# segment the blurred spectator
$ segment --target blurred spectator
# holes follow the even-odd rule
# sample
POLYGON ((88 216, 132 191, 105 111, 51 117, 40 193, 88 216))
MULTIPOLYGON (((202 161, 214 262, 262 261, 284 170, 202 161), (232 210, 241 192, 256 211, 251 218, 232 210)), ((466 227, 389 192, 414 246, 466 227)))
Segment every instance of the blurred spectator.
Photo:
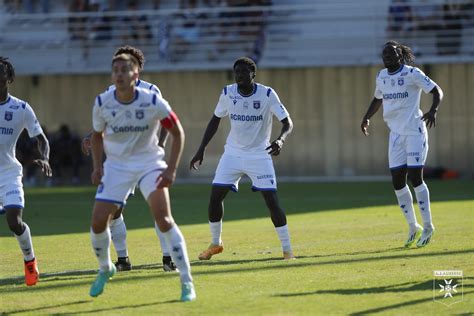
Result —
POLYGON ((72 172, 72 184, 79 184, 79 178, 80 166, 82 162, 81 145, 81 141, 80 137, 70 131, 70 128, 66 125, 62 125, 58 131, 50 139, 51 148, 50 161, 53 172, 53 183, 56 184, 60 183, 63 176, 63 169, 66 167, 71 168, 72 172))
POLYGON ((37 3, 40 2, 41 6, 41 12, 44 13, 48 13, 49 11, 49 0, 23 0, 26 13, 30 13, 30 14, 38 12, 36 10, 37 3))
POLYGON ((106 41, 112 39, 112 17, 102 14, 107 11, 109 6, 105 1, 97 0, 89 0, 89 11, 97 14, 93 18, 92 16, 88 22, 89 28, 89 39, 96 41, 106 41))
POLYGON ((407 38, 413 29, 413 19, 412 14, 411 7, 408 0, 392 0, 389 7, 387 26, 387 35, 388 39, 393 39, 402 42, 407 43, 407 38))
POLYGON ((22 12, 21 11, 21 0, 3 0, 3 3, 6 9, 6 11, 13 14, 22 12))
POLYGON ((123 22, 124 27, 123 32, 124 33, 122 38, 125 43, 136 42, 143 44, 149 42, 153 37, 149 23, 146 15, 140 15, 136 13, 138 10, 138 0, 129 0, 127 6, 127 10, 131 15, 123 18, 123 22))
MULTIPOLYGON (((83 58, 87 60, 88 54, 88 38, 86 25, 87 21, 87 17, 82 17, 70 16, 68 20, 68 29, 70 36, 70 40, 75 41, 79 41, 83 54, 83 58)), ((78 13, 86 12, 88 9, 87 0, 71 0, 69 7, 69 13, 73 14, 78 13)))
POLYGON ((463 20, 465 18, 470 18, 465 12, 462 4, 458 1, 453 3, 446 3, 443 5, 442 20, 442 25, 437 35, 437 42, 438 54, 443 55, 452 55, 459 54, 462 42, 463 20))
POLYGON ((170 57, 170 61, 175 62, 182 59, 187 53, 191 45, 192 45, 198 42, 200 38, 200 32, 198 23, 199 19, 204 19, 204 14, 194 12, 197 7, 197 0, 189 0, 187 1, 181 1, 180 5, 182 10, 182 13, 176 15, 173 20, 173 25, 171 31, 171 37, 172 43, 170 43, 172 51, 170 57))
POLYGON ((413 22, 413 41, 412 48, 416 56, 424 55, 428 49, 429 43, 434 41, 436 33, 441 27, 441 5, 435 4, 429 0, 419 0, 412 4, 413 22))

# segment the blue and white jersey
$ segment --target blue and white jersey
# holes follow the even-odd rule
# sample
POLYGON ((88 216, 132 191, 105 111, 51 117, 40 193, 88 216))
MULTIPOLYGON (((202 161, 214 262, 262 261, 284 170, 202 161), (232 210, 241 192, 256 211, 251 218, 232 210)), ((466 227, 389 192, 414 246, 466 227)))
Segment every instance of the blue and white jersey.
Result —
MULTIPOLYGON (((157 86, 149 82, 138 79, 135 86, 141 88, 150 90, 157 93, 158 95, 162 96, 161 92, 157 86)), ((115 85, 110 85, 106 90, 106 92, 110 90, 115 90, 115 85)))
POLYGON ((158 140, 157 131, 160 125, 159 121, 169 116, 172 110, 167 101, 155 92, 148 89, 135 88, 135 98, 130 103, 126 104, 119 102, 116 97, 116 90, 112 89, 97 96, 93 108, 93 128, 95 132, 104 132, 104 150, 108 161, 120 162, 137 165, 145 165, 151 161, 158 161, 163 159, 164 151, 162 147, 158 146, 158 140))
POLYGON ((406 65, 402 65, 400 69, 394 73, 389 73, 386 68, 379 72, 376 79, 376 86, 374 96, 378 99, 383 99, 383 117, 388 126, 391 131, 400 135, 418 135, 426 132, 426 125, 421 119, 423 114, 420 107, 421 90, 428 94, 437 84, 423 73, 419 68, 406 65))
POLYGON ((232 84, 225 87, 221 94, 214 113, 218 117, 229 116, 231 127, 225 146, 225 152, 234 155, 257 156, 268 156, 266 149, 270 144, 272 124, 272 116, 274 115, 281 121, 290 115, 273 89, 256 82, 253 93, 249 96, 242 96, 238 91, 237 84, 232 84))
POLYGON ((22 176, 22 166, 18 160, 16 159, 15 152, 16 143, 22 131, 26 128, 30 137, 35 137, 43 132, 34 112, 28 103, 13 96, 9 95, 6 101, 0 104, 0 178, 5 180, 5 174, 22 176))

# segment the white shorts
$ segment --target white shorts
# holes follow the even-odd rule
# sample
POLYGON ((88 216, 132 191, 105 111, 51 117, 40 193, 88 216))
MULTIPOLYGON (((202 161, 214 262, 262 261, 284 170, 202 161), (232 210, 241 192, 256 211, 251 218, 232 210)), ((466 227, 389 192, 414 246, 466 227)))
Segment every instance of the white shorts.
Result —
POLYGON ((390 131, 389 142, 389 149, 388 153, 389 159, 389 168, 392 170, 403 168, 423 168, 426 161, 428 150, 428 135, 426 132, 419 135, 401 135, 391 132, 390 131))
POLYGON ((277 185, 273 162, 270 156, 261 158, 249 158, 238 156, 234 156, 224 153, 221 158, 218 165, 213 182, 212 181, 213 186, 220 186, 229 187, 232 191, 237 192, 240 179, 245 174, 252 180, 252 191, 277 191, 277 185))
POLYGON ((98 187, 95 199, 98 201, 102 201, 112 203, 121 206, 125 205, 127 199, 131 193, 133 193, 135 186, 139 187, 145 200, 146 200, 151 193, 156 190, 157 186, 156 179, 166 167, 161 164, 152 165, 148 168, 144 170, 138 170, 137 168, 131 169, 124 167, 125 166, 111 163, 104 163, 104 174, 98 187))
POLYGON ((13 208, 19 208, 24 209, 24 194, 22 182, 22 176, 14 176, 9 181, 5 181, 6 184, 0 186, 0 209, 3 209, 0 212, 4 212, 6 208, 12 207, 13 208))

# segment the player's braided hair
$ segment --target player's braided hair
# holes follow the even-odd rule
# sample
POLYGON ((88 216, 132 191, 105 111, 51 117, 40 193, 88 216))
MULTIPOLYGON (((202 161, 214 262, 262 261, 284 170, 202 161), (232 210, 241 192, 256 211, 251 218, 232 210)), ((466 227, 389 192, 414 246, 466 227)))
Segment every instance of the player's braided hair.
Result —
POLYGON ((114 56, 117 56, 123 54, 128 54, 133 56, 138 62, 138 69, 140 73, 143 69, 145 61, 145 58, 143 52, 139 49, 129 45, 125 45, 118 48, 114 54, 114 56))
POLYGON ((411 48, 396 41, 392 40, 388 41, 384 44, 384 47, 388 45, 394 46, 402 57, 403 63, 407 65, 413 65, 415 58, 415 56, 411 48))
POLYGON ((5 74, 6 72, 7 77, 7 81, 9 84, 13 83, 13 82, 15 78, 15 70, 12 64, 9 62, 7 57, 0 56, 0 64, 4 69, 5 74))
POLYGON ((257 68, 256 64, 251 58, 247 57, 240 57, 240 58, 236 60, 233 66, 234 69, 238 64, 243 64, 248 66, 254 72, 256 72, 257 68))

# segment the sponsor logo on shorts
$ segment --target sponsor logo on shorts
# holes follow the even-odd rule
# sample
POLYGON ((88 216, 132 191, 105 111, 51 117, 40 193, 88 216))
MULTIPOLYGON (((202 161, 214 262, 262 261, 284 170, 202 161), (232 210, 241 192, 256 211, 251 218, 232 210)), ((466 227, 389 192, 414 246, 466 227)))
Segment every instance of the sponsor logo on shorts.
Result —
POLYGON ((409 152, 408 151, 407 156, 411 157, 415 157, 420 156, 420 152, 409 152))
POLYGON ((265 175, 263 175, 257 176, 257 179, 273 179, 273 175, 269 174, 265 175))
POLYGON ((19 190, 15 189, 15 190, 8 191, 6 194, 6 196, 13 195, 13 194, 18 195, 22 194, 21 193, 19 190))

